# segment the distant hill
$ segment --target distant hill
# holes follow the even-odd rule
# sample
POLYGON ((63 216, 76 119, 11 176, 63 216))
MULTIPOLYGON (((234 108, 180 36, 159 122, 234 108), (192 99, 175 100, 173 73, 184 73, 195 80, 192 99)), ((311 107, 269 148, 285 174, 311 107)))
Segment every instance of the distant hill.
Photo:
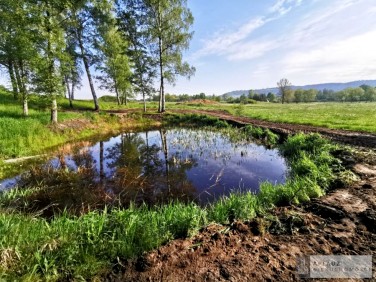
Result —
MULTIPOLYGON (((376 87, 376 80, 358 80, 360 81, 355 81, 344 83, 330 83, 316 84, 301 86, 292 86, 292 89, 305 89, 303 90, 311 89, 322 90, 326 89, 331 90, 338 91, 351 87, 358 87, 364 84, 374 87, 376 87)), ((244 94, 248 96, 249 90, 235 90, 237 91, 233 91, 225 93, 221 96, 228 95, 226 96, 238 97, 244 94)), ((274 88, 254 89, 253 91, 258 94, 262 94, 262 93, 266 94, 270 92, 276 94, 278 94, 278 89, 279 88, 275 87, 274 88)))

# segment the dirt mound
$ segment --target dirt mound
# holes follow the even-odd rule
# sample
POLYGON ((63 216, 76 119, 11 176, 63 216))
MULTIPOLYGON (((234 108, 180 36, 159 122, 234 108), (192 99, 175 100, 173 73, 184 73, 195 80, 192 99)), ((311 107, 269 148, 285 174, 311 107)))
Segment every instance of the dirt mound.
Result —
POLYGON ((190 101, 184 102, 184 104, 199 105, 199 104, 206 105, 218 105, 219 103, 219 102, 211 100, 205 99, 194 99, 196 100, 192 100, 190 101))
POLYGON ((59 132, 64 132, 67 130, 78 130, 94 128, 94 125, 90 123, 90 121, 86 119, 70 119, 72 120, 68 120, 55 124, 51 124, 50 127, 53 130, 59 132))

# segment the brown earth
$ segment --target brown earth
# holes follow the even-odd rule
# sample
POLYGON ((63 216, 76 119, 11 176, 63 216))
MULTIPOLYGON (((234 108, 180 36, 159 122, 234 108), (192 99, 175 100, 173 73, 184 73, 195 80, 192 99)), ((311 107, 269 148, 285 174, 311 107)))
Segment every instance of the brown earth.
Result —
MULTIPOLYGON (((244 117, 235 117, 224 111, 186 110, 177 110, 173 112, 204 114, 211 115, 235 124, 251 124, 265 128, 281 134, 287 134, 299 132, 317 132, 334 140, 353 145, 362 146, 354 156, 343 156, 343 160, 361 179, 351 186, 333 190, 325 196, 303 205, 275 208, 272 218, 258 218, 251 221, 235 222, 228 225, 213 224, 203 229, 193 238, 175 240, 135 260, 122 261, 106 279, 113 281, 290 281, 315 280, 301 277, 297 270, 298 258, 310 255, 373 255, 373 277, 364 281, 376 281, 375 265, 376 261, 376 151, 366 148, 376 148, 376 135, 360 132, 355 132, 303 125, 270 122, 244 117)), ((361 281, 358 279, 320 279, 320 281, 361 281)))
MULTIPOLYGON (((203 229, 193 238, 176 240, 135 260, 122 262, 118 269, 119 273, 108 276, 108 280, 119 281, 288 281, 317 280, 311 279, 302 279, 297 270, 297 262, 299 257, 311 255, 373 255, 373 278, 364 281, 376 281, 375 267, 376 263, 376 157, 367 164, 358 164, 352 165, 354 171, 362 179, 352 186, 335 190, 323 197, 304 205, 276 208, 272 213, 275 219, 259 218, 251 221, 237 222, 227 225, 221 225, 213 224, 203 229)), ((360 281, 355 279, 322 279, 319 281, 360 281)))
POLYGON ((212 100, 204 99, 194 99, 196 100, 193 100, 189 101, 183 103, 185 104, 189 104, 196 105, 200 104, 205 105, 216 105, 220 103, 212 100))

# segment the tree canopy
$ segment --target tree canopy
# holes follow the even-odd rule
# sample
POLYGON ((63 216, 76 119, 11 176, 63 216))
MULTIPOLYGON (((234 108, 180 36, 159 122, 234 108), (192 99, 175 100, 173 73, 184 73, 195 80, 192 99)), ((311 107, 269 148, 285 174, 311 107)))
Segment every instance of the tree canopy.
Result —
POLYGON ((165 98, 164 87, 165 83, 174 83, 177 75, 190 77, 195 69, 183 60, 183 52, 188 49, 190 40, 193 34, 190 29, 193 23, 193 17, 186 0, 21 0, 17 1, 4 0, 0 1, 0 67, 7 71, 15 100, 21 98, 24 109, 24 115, 28 115, 28 93, 32 91, 48 98, 51 103, 51 121, 57 122, 57 96, 65 94, 73 107, 74 92, 81 84, 83 72, 85 70, 93 98, 95 111, 100 109, 94 82, 95 78, 102 88, 116 94, 118 103, 126 102, 128 95, 141 94, 146 104, 146 96, 151 96, 154 92, 154 85, 159 82, 160 112, 165 111, 165 98), (93 70, 97 72, 93 77, 93 70), (159 81, 155 81, 158 75, 159 81))

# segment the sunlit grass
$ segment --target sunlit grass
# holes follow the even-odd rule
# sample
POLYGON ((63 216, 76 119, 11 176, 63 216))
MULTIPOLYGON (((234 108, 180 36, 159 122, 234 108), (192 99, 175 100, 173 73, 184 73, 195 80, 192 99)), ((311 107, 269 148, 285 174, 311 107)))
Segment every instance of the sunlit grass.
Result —
MULTIPOLYGON (((241 114, 243 116, 277 122, 301 124, 326 127, 336 129, 341 129, 357 131, 362 131, 376 133, 376 123, 373 121, 376 120, 376 103, 361 102, 357 103, 317 103, 281 104, 260 102, 255 104, 244 105, 241 114)), ((226 110, 232 114, 238 115, 237 105, 231 104, 220 104, 218 105, 207 105, 196 107, 190 106, 184 106, 187 108, 226 110)), ((172 108, 178 108, 182 105, 171 105, 172 108)))
MULTIPOLYGON (((116 116, 103 112, 93 112, 93 108, 92 101, 74 101, 74 109, 69 108, 69 103, 67 99, 63 98, 58 98, 58 119, 59 123, 71 120, 81 120, 92 126, 78 129, 67 127, 62 131, 56 130, 50 123, 50 114, 48 100, 43 97, 35 95, 30 95, 29 102, 29 117, 24 117, 23 115, 21 102, 13 98, 12 94, 1 88, 0 93, 0 179, 13 174, 19 170, 14 164, 5 164, 3 160, 27 156, 40 155, 66 142, 89 137, 98 133, 103 134, 110 131, 118 130, 124 126, 116 116)), ((133 117, 133 122, 137 120, 134 126, 141 125, 148 125, 151 121, 144 119, 143 121, 140 115, 133 117)), ((124 105, 120 106, 109 102, 103 102, 103 108, 108 109, 112 107, 117 109, 126 107, 124 105)), ((137 108, 140 103, 133 103, 137 108)), ((127 106, 129 109, 133 104, 127 106)))

